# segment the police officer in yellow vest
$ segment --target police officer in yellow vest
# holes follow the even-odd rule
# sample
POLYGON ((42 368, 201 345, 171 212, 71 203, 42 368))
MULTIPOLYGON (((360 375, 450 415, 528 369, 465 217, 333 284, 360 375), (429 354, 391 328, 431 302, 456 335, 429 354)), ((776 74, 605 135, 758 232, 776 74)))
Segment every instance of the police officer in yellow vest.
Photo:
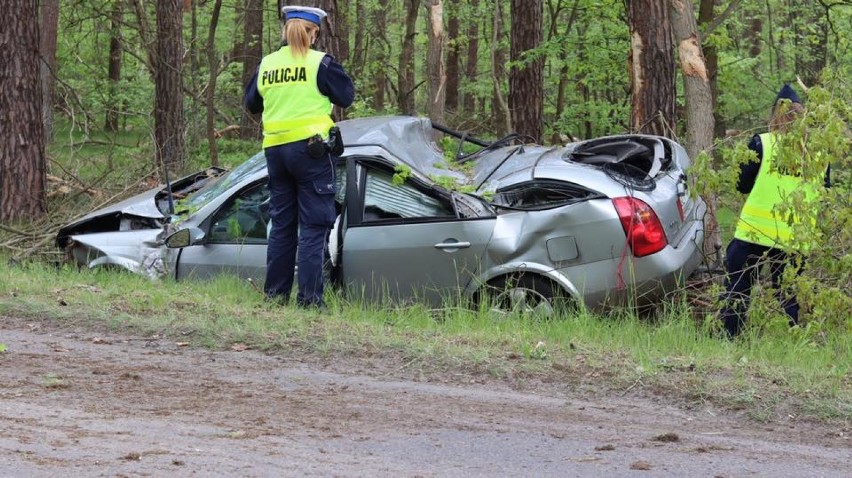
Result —
MULTIPOLYGON (((796 92, 788 85, 784 85, 777 96, 770 120, 770 132, 753 136, 748 148, 755 151, 757 156, 755 160, 742 165, 737 190, 748 195, 738 221, 733 239, 727 248, 726 261, 727 277, 721 319, 730 338, 737 336, 743 327, 748 309, 751 290, 762 264, 768 261, 773 285, 792 326, 798 322, 799 305, 794 295, 781 290, 780 283, 786 265, 793 254, 805 247, 808 241, 794 237, 790 222, 779 214, 776 207, 795 190, 803 188, 806 196, 813 197, 819 185, 805 182, 801 177, 780 171, 772 164, 777 158, 778 138, 792 121, 801 114, 803 108, 796 92), (790 100, 788 108, 777 108, 781 100, 790 100)), ((830 186, 830 169, 825 176, 826 186, 830 186)))
POLYGON ((323 307, 323 264, 328 232, 336 217, 335 204, 336 187, 334 157, 325 146, 334 123, 331 117, 333 105, 348 107, 354 99, 354 84, 340 64, 329 55, 311 49, 319 34, 321 22, 327 13, 318 8, 289 6, 281 8, 284 19, 284 46, 263 58, 256 74, 246 87, 244 102, 249 111, 262 114, 264 148, 269 176, 271 230, 268 245, 266 278, 264 289, 267 298, 287 303, 293 283, 298 249, 298 285, 297 304, 306 307, 323 307))

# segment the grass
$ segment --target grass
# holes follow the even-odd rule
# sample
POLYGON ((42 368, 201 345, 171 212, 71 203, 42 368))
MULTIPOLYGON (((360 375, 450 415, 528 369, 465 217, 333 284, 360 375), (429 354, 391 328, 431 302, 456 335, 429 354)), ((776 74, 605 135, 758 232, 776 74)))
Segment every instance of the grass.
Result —
POLYGON ((730 410, 742 410, 756 420, 767 421, 783 417, 849 421, 852 417, 852 336, 812 337, 805 331, 778 326, 755 331, 734 342, 715 338, 711 328, 695 321, 686 303, 674 306, 652 321, 619 311, 605 317, 585 312, 553 321, 516 317, 496 319, 487 311, 453 307, 435 311, 422 306, 386 307, 348 302, 339 296, 330 296, 331 313, 323 314, 269 304, 248 284, 227 276, 204 282, 154 281, 119 271, 78 270, 73 267, 54 267, 35 262, 14 265, 3 259, 0 270, 0 314, 146 336, 157 336, 223 350, 239 345, 275 354, 294 354, 322 359, 377 359, 399 373, 471 377, 484 380, 510 380, 518 386, 535 379, 562 383, 595 393, 658 394, 690 407, 708 403, 730 410))

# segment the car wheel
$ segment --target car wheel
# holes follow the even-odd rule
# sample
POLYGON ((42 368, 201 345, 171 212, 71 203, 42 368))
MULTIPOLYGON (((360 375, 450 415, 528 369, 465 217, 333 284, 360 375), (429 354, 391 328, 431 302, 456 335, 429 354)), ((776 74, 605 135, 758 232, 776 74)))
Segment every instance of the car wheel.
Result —
POLYGON ((488 301, 489 312, 496 316, 519 315, 540 318, 553 318, 564 313, 571 301, 562 288, 552 281, 543 277, 535 275, 523 275, 519 276, 504 276, 490 283, 488 287, 488 301))

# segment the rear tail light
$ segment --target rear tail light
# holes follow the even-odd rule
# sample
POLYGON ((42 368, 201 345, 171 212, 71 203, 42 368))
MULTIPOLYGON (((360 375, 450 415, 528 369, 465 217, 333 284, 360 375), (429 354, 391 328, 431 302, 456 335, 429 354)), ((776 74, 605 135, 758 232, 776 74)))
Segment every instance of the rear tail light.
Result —
POLYGON ((633 197, 621 197, 612 199, 626 234, 628 242, 635 257, 643 257, 657 252, 663 249, 667 244, 665 232, 659 219, 653 209, 644 202, 633 197))

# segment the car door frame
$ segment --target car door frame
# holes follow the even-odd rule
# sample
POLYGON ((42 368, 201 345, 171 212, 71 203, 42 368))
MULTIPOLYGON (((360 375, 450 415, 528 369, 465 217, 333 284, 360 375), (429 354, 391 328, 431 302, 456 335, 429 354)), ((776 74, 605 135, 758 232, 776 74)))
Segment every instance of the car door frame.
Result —
POLYGON ((376 169, 394 175, 395 168, 394 163, 378 155, 353 155, 346 158, 345 170, 346 174, 345 206, 338 231, 340 239, 338 253, 338 270, 332 275, 335 285, 345 289, 347 284, 353 280, 366 279, 362 277, 353 277, 351 272, 346 270, 347 233, 356 228, 367 228, 430 224, 436 227, 449 223, 458 224, 459 228, 477 232, 472 234, 476 238, 474 244, 467 245, 460 242, 461 249, 473 246, 469 251, 458 252, 440 241, 433 246, 438 249, 444 248, 449 254, 469 255, 479 262, 476 270, 455 286, 460 293, 465 290, 470 282, 476 279, 487 266, 481 262, 485 256, 484 252, 491 238, 496 220, 496 215, 465 218, 459 217, 459 209, 453 198, 453 193, 438 186, 426 182, 415 174, 410 174, 406 179, 406 183, 423 194, 434 199, 439 198, 451 206, 454 216, 450 218, 434 217, 388 219, 378 223, 364 221, 364 212, 367 189, 367 181, 369 169, 376 169), (471 223, 467 228, 464 223, 471 223))

